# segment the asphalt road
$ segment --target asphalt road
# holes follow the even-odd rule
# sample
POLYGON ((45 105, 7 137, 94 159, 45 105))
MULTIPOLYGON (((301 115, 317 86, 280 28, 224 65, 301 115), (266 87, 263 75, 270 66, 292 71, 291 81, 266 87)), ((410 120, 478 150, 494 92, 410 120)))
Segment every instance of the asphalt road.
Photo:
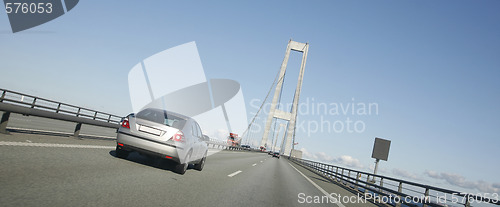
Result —
POLYGON ((368 203, 350 203, 336 204, 324 194, 336 193, 346 197, 354 195, 306 169, 290 163, 285 159, 272 158, 266 154, 242 151, 223 151, 211 150, 203 171, 189 169, 183 176, 172 172, 172 166, 167 162, 147 158, 134 153, 127 159, 119 159, 114 156, 115 141, 98 139, 81 139, 53 136, 15 133, 11 135, 0 135, 0 206, 7 206, 307 206, 312 205, 307 201, 314 202, 314 197, 322 197, 323 204, 313 204, 317 206, 374 206, 368 203))

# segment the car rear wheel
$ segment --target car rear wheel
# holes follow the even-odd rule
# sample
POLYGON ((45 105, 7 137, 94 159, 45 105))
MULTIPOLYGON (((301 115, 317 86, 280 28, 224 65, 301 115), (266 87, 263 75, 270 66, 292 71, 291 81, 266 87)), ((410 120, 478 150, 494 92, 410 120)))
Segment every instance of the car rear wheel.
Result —
POLYGON ((186 154, 186 158, 184 159, 185 163, 181 164, 182 163, 178 163, 175 167, 175 172, 182 175, 185 174, 185 173, 187 169, 189 164, 188 163, 188 159, 190 156, 190 152, 187 156, 186 154))
POLYGON ((129 153, 128 151, 121 149, 121 147, 117 146, 115 151, 116 155, 116 157, 120 158, 125 159, 128 157, 129 153))
POLYGON ((199 163, 195 164, 194 168, 199 171, 202 171, 203 168, 206 160, 207 152, 206 152, 204 156, 199 163))

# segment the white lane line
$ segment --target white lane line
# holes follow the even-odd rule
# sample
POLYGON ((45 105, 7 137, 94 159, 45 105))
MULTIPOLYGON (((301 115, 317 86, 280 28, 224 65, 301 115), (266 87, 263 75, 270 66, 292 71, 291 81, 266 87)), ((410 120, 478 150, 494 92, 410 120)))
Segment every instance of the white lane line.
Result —
POLYGON ((65 144, 45 143, 37 143, 17 142, 10 142, 0 141, 0 146, 20 146, 39 147, 51 147, 70 148, 85 148, 104 149, 113 149, 116 147, 114 146, 109 146, 89 145, 77 145, 65 144))
POLYGON ((264 161, 259 161, 262 163, 264 161))
POLYGON ((217 149, 208 149, 207 156, 210 156, 217 153, 221 152, 223 150, 217 149))
POLYGON ((319 186, 297 169, 291 164, 289 162, 289 165, 293 168, 314 186, 326 196, 332 201, 333 201, 337 200, 337 202, 335 202, 336 205, 340 207, 345 207, 342 203, 338 202, 338 201, 337 199, 333 197, 327 192, 319 186))
POLYGON ((255 163, 251 166, 256 166, 258 164, 255 163))
MULTIPOLYGON (((47 133, 59 134, 70 135, 70 136, 74 134, 74 133, 63 132, 53 131, 45 130, 33 129, 23 128, 11 127, 7 127, 7 129, 19 130, 26 131, 38 132, 47 133)), ((90 134, 79 134, 82 136, 87 136, 99 138, 110 139, 116 139, 116 136, 111 137, 109 136, 92 135, 90 134)))
POLYGON ((240 169, 239 171, 237 171, 228 175, 228 177, 232 177, 242 172, 240 169))

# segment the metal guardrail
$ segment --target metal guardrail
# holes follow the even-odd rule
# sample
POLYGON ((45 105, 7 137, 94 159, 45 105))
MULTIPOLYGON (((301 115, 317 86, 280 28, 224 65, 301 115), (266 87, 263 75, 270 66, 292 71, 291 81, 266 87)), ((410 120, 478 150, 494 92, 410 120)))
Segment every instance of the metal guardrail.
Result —
POLYGON ((4 111, 0 124, 0 133, 9 133, 6 129, 11 112, 12 113, 35 116, 77 123, 74 133, 74 136, 79 136, 80 131, 82 124, 86 124, 103 127, 114 128, 119 128, 119 123, 122 117, 115 115, 86 108, 42 98, 21 93, 4 89, 0 89, 0 111, 4 111))
MULTIPOLYGON (((86 108, 42 98, 21 93, 4 89, 0 89, 0 111, 4 111, 0 124, 0 133, 8 133, 7 128, 10 113, 16 113, 25 115, 29 115, 77 123, 73 135, 78 138, 82 124, 86 124, 103 127, 114 128, 118 129, 122 117, 115 115, 86 108)), ((211 139, 206 142, 208 146, 212 145, 212 148, 228 150, 243 150, 245 148, 228 146, 227 143, 221 140, 211 139)))
POLYGON ((229 150, 234 151, 238 151, 247 150, 244 148, 240 147, 228 146, 227 144, 223 144, 219 142, 206 141, 208 147, 212 146, 212 148, 217 149, 229 150))
POLYGON ((495 198, 489 198, 482 194, 469 194, 422 184, 389 177, 359 171, 328 164, 292 157, 288 157, 291 161, 302 166, 313 170, 327 178, 333 182, 341 185, 355 192, 364 194, 363 196, 368 197, 377 204, 400 207, 401 206, 434 206, 439 207, 448 206, 449 204, 456 205, 456 204, 468 207, 474 204, 479 204, 500 205, 497 195, 488 194, 495 198))
MULTIPOLYGON (((77 123, 73 135, 78 138, 82 124, 86 124, 103 127, 113 128, 118 129, 122 117, 115 115, 86 108, 59 102, 8 90, 4 89, 0 89, 0 111, 5 111, 0 122, 0 133, 8 133, 7 128, 10 113, 16 113, 25 115, 29 115, 77 123)), ((244 150, 246 148, 228 146, 226 142, 221 140, 212 139, 206 142, 208 146, 212 145, 212 148, 237 151, 244 150)))

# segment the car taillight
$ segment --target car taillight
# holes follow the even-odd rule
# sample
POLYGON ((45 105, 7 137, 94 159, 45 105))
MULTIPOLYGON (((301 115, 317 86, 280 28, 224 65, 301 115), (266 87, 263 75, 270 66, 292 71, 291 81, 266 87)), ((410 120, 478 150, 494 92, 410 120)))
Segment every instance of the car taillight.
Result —
POLYGON ((128 117, 127 117, 123 119, 121 123, 121 125, 122 127, 130 129, 130 126, 128 117))
POLYGON ((171 139, 173 139, 175 141, 184 142, 184 137, 183 132, 179 130, 176 134, 173 135, 171 139))

